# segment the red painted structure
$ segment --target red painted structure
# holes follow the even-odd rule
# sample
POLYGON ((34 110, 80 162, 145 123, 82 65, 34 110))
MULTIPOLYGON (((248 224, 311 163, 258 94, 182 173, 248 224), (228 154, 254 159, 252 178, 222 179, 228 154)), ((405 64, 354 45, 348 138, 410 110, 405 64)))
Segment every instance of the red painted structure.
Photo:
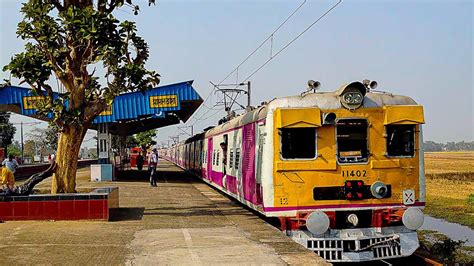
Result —
MULTIPOLYGON (((142 149, 138 147, 135 147, 130 149, 130 166, 133 167, 137 167, 136 161, 137 157, 142 151, 142 149)), ((148 163, 146 159, 147 156, 142 154, 144 161, 143 166, 148 165, 148 163)))
POLYGON ((89 193, 81 193, 56 195, 44 194, 25 196, 6 196, 0 197, 0 221, 31 220, 99 220, 108 221, 110 218, 110 210, 119 207, 119 194, 118 187, 106 187, 96 189, 89 193))

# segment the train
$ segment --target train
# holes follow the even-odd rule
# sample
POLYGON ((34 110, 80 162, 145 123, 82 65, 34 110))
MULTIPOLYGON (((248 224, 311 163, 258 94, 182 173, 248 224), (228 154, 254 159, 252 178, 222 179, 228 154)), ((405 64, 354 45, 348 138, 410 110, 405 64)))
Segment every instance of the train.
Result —
POLYGON ((409 97, 375 90, 377 85, 375 81, 364 80, 349 83, 332 92, 320 92, 315 86, 318 82, 308 82, 313 88, 298 95, 274 99, 242 114, 221 123, 170 147, 159 150, 160 156, 197 176, 210 185, 266 217, 276 217, 280 223, 281 229, 292 239, 330 262, 357 262, 404 257, 413 254, 419 246, 417 230, 424 223, 425 183, 422 131, 424 120, 423 107, 409 97))

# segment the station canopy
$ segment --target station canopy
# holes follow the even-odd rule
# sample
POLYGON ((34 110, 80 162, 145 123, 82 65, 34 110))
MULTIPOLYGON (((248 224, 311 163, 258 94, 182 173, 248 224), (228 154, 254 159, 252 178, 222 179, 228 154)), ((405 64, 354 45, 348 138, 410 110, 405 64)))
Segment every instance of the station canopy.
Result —
MULTIPOLYGON (((121 94, 115 98, 111 106, 97 117, 94 121, 90 129, 97 129, 99 124, 107 123, 110 133, 118 135, 129 135, 174 124, 178 124, 181 121, 186 122, 202 103, 202 99, 192 86, 193 80, 179 83, 162 86, 151 89, 144 92, 134 92, 121 94)), ((36 116, 36 112, 35 103, 39 98, 32 89, 13 86, 7 86, 0 89, 0 110, 7 111, 32 117, 46 121, 51 115, 48 118, 36 116)), ((55 93, 54 97, 58 97, 59 93, 55 93)))

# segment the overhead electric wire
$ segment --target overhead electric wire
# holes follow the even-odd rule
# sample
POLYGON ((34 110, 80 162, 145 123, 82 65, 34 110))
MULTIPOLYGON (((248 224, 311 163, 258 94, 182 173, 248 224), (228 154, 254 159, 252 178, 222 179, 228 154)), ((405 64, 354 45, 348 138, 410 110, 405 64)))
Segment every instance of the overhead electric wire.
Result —
POLYGON ((197 122, 201 121, 203 121, 207 120, 207 118, 202 120, 200 119, 209 112, 213 110, 221 111, 223 109, 221 108, 215 109, 213 108, 217 106, 218 101, 217 100, 215 105, 214 103, 214 106, 210 108, 206 106, 208 109, 207 111, 202 114, 199 118, 195 119, 194 123, 191 125, 194 126, 197 122))
MULTIPOLYGON (((207 101, 217 87, 234 73, 254 54, 270 39, 272 42, 272 48, 270 58, 261 65, 256 69, 241 82, 235 82, 238 84, 244 83, 247 81, 264 67, 272 60, 280 54, 298 39, 305 33, 326 16, 342 2, 342 0, 340 0, 320 16, 300 33, 294 38, 274 54, 273 55, 273 38, 276 32, 297 12, 306 2, 306 0, 304 0, 275 30, 274 30, 274 31, 236 67, 222 80, 218 84, 213 87, 206 98, 203 103, 207 101)), ((198 122, 207 120, 223 109, 221 108, 216 112, 202 120, 200 119, 206 114, 210 112, 218 104, 216 104, 211 108, 205 105, 205 107, 209 109, 203 113, 200 117, 196 119, 193 117, 185 123, 187 123, 194 119, 192 125, 194 125, 198 122)), ((236 84, 236 88, 239 86, 236 84)))
MULTIPOLYGON (((223 82, 235 72, 239 70, 237 69, 241 66, 254 54, 270 39, 272 39, 274 35, 279 29, 283 27, 294 14, 298 12, 298 11, 306 2, 306 0, 304 0, 283 22, 254 50, 235 68, 222 80, 216 85, 219 85, 223 83, 221 82, 223 82)), ((214 86, 209 93, 203 103, 206 102, 215 90, 217 86, 214 86)), ((213 109, 206 106, 205 107, 209 109, 204 113, 204 115, 213 109)), ((187 123, 191 121, 191 119, 194 119, 194 113, 190 120, 189 120, 185 123, 187 123)), ((194 125, 198 120, 196 119, 193 124, 194 125)), ((199 117, 202 118, 203 115, 199 117)))
POLYGON ((259 67, 246 78, 240 83, 242 83, 247 81, 260 70, 273 59, 276 57, 283 51, 288 47, 306 32, 316 24, 328 14, 342 2, 342 0, 340 0, 334 5, 318 18, 304 30, 289 42, 286 45, 273 55, 259 67))
POLYGON ((304 0, 285 20, 262 42, 255 50, 254 50, 236 67, 220 82, 217 84, 219 85, 223 82, 230 76, 239 69, 240 65, 241 66, 254 54, 269 40, 272 39, 272 38, 277 31, 298 11, 306 2, 306 0, 304 0))

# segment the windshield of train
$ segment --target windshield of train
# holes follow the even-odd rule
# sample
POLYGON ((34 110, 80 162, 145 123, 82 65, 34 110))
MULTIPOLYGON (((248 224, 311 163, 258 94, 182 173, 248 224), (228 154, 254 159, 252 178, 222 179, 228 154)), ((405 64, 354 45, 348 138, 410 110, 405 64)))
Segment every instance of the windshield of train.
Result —
POLYGON ((284 128, 280 130, 281 142, 281 157, 284 159, 312 159, 316 158, 316 128, 284 128))
POLYGON ((368 144, 367 131, 368 125, 366 120, 362 119, 344 119, 337 122, 336 130, 337 134, 337 149, 338 147, 337 155, 339 163, 356 163, 367 162, 368 158, 368 144))
POLYGON ((415 125, 386 125, 387 139, 387 155, 391 157, 413 157, 415 149, 414 147, 415 139, 415 125))

